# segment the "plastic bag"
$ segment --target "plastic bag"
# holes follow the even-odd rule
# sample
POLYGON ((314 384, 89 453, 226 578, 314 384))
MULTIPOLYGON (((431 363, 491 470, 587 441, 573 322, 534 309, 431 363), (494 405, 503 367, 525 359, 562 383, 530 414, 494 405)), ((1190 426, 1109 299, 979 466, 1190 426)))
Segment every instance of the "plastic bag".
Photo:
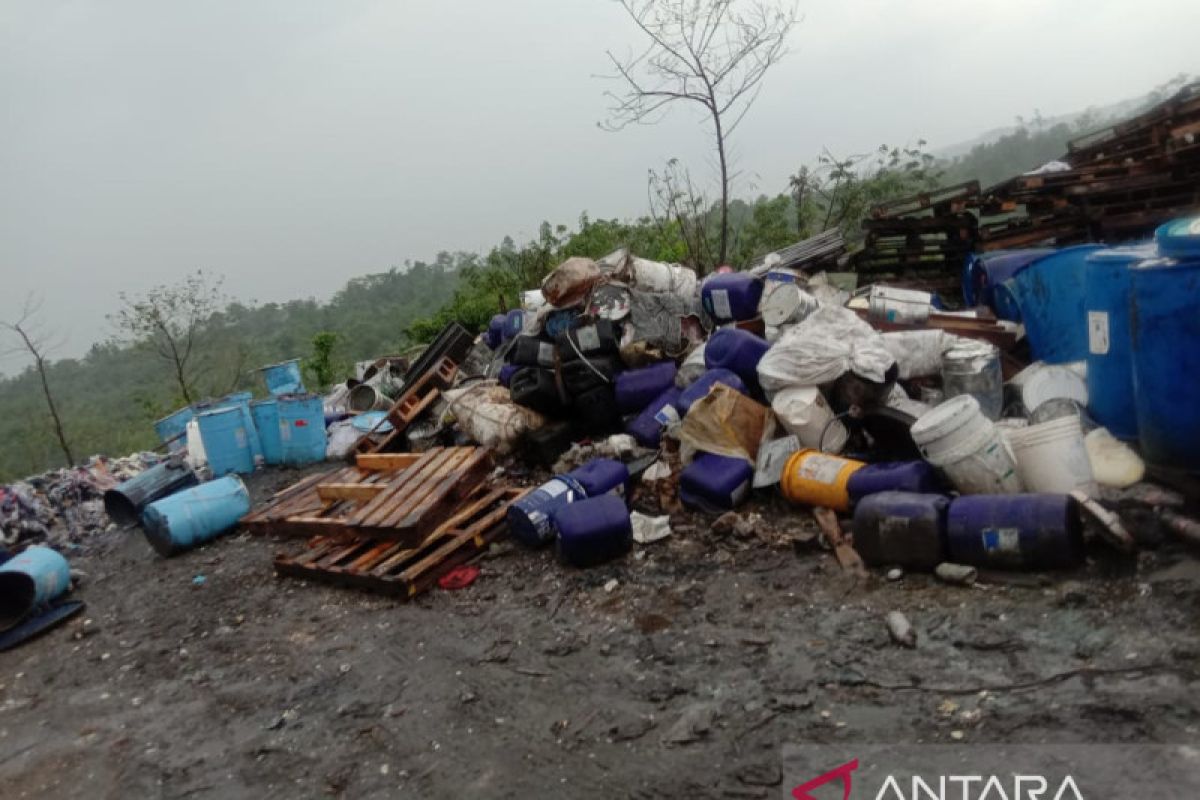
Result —
POLYGON ((873 382, 882 383, 895 360, 883 344, 881 336, 855 313, 840 307, 824 306, 797 325, 784 333, 759 362, 758 369, 760 384, 769 397, 781 389, 791 386, 818 386, 832 382, 848 371, 873 382))
POLYGON ((888 332, 881 335, 883 344, 898 365, 899 372, 898 377, 902 380, 920 377, 940 376, 943 353, 947 346, 959 337, 949 336, 939 329, 921 330, 888 332))
POLYGON ((536 412, 512 402, 508 389, 493 381, 484 381, 467 387, 447 391, 442 394, 449 406, 449 412, 457 421, 459 427, 481 446, 490 447, 500 454, 510 453, 525 433, 542 428, 546 419, 536 412))
POLYGON ((742 458, 755 465, 760 442, 764 437, 773 435, 774 419, 769 409, 740 393, 722 384, 715 384, 708 394, 692 405, 680 429, 681 442, 700 451, 735 458, 742 458))
POLYGON ((552 271, 542 283, 541 290, 547 302, 558 308, 570 308, 583 303, 601 278, 600 269, 593 260, 581 257, 573 257, 566 260, 552 271))

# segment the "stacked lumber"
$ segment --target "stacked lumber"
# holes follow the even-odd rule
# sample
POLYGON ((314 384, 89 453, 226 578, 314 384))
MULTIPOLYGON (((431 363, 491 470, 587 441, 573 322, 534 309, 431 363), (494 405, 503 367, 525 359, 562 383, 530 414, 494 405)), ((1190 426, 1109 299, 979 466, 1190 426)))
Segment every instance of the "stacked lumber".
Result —
POLYGON ((409 596, 425 591, 439 577, 481 550, 503 533, 506 508, 525 492, 521 490, 483 486, 491 466, 490 451, 476 447, 435 448, 419 454, 359 454, 355 465, 308 477, 278 494, 243 519, 242 524, 254 533, 310 538, 306 550, 296 555, 280 554, 274 562, 277 573, 409 596))
POLYGON ((970 211, 978 202, 980 187, 977 181, 970 182, 918 194, 872 207, 869 218, 861 222, 866 234, 863 248, 853 259, 855 271, 871 282, 883 282, 900 287, 909 286, 944 292, 950 297, 956 296, 963 265, 975 246, 978 236, 976 217, 970 211))
POLYGON ((1169 99, 1132 118, 1070 141, 1063 163, 1068 169, 1022 174, 990 188, 984 193, 980 209, 983 220, 980 227, 981 250, 991 250, 1051 244, 1059 246, 1092 241, 1115 242, 1148 237, 1159 223, 1200 210, 1200 81, 1186 86, 1169 99))

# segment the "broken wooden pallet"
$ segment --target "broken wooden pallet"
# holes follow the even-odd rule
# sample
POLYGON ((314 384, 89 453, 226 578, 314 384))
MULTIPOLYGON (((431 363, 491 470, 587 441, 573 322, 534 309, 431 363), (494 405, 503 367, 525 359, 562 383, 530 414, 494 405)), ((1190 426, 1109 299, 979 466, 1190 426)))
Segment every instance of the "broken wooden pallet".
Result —
POLYGON ((402 392, 386 415, 375 427, 356 442, 354 453, 381 453, 397 449, 401 443, 403 434, 409 425, 436 401, 441 392, 450 387, 457 372, 457 364, 448 357, 442 357, 430 370, 422 375, 402 392), (390 423, 393 429, 379 440, 374 438, 385 423, 390 423))
POLYGON ((294 484, 275 493, 271 498, 242 518, 240 523, 252 533, 263 534, 282 532, 288 517, 319 512, 329 505, 319 487, 332 485, 337 486, 356 484, 364 480, 379 480, 371 476, 386 472, 394 472, 408 468, 419 459, 419 454, 396 454, 359 455, 355 467, 340 467, 329 471, 308 476, 294 484))
POLYGON ((371 590, 410 598, 428 589, 443 575, 474 556, 506 531, 504 523, 508 507, 527 491, 515 489, 487 489, 479 486, 466 502, 414 548, 392 540, 358 536, 327 536, 314 538, 306 551, 296 556, 279 554, 273 562, 278 574, 371 590))
MULTIPOLYGON (((288 516, 274 525, 274 531, 291 535, 321 535, 350 534, 392 539, 411 545, 421 542, 447 513, 480 484, 490 468, 490 452, 486 448, 459 447, 455 448, 435 448, 420 454, 403 454, 405 467, 394 471, 373 471, 355 467, 331 480, 312 486, 321 503, 320 507, 288 516)), ((394 457, 389 454, 360 455, 360 464, 370 464, 372 459, 394 457)))

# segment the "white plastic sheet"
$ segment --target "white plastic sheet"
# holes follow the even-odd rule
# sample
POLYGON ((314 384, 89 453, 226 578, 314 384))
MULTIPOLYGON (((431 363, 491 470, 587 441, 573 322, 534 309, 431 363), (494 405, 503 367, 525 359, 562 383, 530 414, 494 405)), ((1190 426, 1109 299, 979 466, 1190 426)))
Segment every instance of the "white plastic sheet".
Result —
POLYGON ((848 371, 875 382, 883 383, 886 371, 896 362, 878 333, 852 311, 834 306, 823 306, 801 323, 784 333, 759 362, 758 371, 761 386, 769 396, 788 386, 819 386, 833 381, 848 371))

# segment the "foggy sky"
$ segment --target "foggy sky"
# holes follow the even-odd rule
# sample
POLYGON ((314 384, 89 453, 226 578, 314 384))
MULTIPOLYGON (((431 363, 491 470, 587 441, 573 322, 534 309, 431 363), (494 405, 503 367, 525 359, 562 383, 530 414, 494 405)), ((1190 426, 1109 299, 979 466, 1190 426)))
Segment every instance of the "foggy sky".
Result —
MULTIPOLYGON (((454 0, 219 2, 0 0, 0 319, 12 319, 29 290, 43 295, 46 322, 67 339, 58 356, 77 355, 111 332, 103 316, 116 308, 118 290, 137 292, 200 268, 227 275, 226 288, 240 299, 264 302, 331 294, 349 278, 448 250, 485 250, 509 233, 519 241, 534 235, 541 219, 573 225, 582 210, 596 217, 630 217, 645 213, 647 169, 678 156, 700 175, 711 175, 707 133, 694 112, 678 107, 663 124, 612 134, 596 129, 605 109, 606 47, 621 53, 638 43, 630 23, 610 0, 454 0)), ((788 176, 827 145, 841 154, 926 138, 934 148, 954 144, 1038 110, 1049 116, 1137 96, 1181 72, 1200 72, 1194 41, 1200 26, 1200 4, 1192 0, 1013 0, 952 3, 942 0, 833 0, 800 3, 804 19, 791 35, 791 53, 773 73, 734 141, 741 196, 783 191, 788 176)))

